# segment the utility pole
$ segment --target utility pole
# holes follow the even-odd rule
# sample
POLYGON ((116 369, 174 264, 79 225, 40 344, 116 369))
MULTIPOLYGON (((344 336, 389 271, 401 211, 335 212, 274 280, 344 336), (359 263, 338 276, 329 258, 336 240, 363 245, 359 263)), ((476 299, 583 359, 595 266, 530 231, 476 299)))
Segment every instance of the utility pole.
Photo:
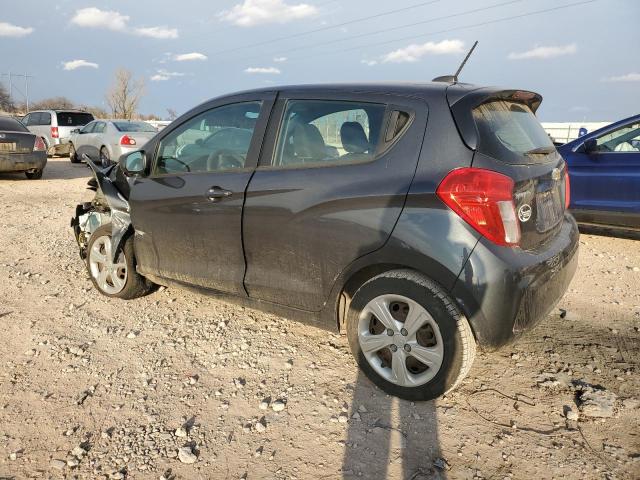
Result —
MULTIPOLYGON (((13 98, 13 93, 14 87, 13 82, 13 78, 16 77, 20 78, 20 77, 24 78, 25 91, 23 95, 25 97, 25 101, 27 112, 29 109, 29 79, 34 77, 26 73, 22 74, 18 74, 10 72, 6 73, 0 73, 0 77, 8 77, 9 81, 9 96, 10 102, 13 98)), ((16 90, 19 91, 17 88, 16 86, 16 90)))

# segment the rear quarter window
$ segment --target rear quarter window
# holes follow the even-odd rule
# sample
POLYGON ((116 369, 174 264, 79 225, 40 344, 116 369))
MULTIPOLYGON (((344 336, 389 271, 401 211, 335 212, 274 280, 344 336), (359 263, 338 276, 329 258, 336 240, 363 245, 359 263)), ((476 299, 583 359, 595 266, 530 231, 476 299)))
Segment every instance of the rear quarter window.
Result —
POLYGON ((552 140, 543 128, 535 115, 526 104, 505 100, 494 100, 481 104, 473 109, 473 116, 478 132, 479 139, 478 150, 482 153, 508 163, 521 164, 542 163, 546 161, 546 155, 555 151, 552 140))

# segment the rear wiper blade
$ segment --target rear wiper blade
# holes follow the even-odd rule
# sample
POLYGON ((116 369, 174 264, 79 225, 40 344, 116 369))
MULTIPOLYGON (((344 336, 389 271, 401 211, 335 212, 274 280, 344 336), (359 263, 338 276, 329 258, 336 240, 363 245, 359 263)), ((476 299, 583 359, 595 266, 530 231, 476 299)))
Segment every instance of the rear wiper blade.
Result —
POLYGON ((547 154, 552 153, 556 151, 555 147, 540 147, 524 152, 525 155, 542 154, 547 154))

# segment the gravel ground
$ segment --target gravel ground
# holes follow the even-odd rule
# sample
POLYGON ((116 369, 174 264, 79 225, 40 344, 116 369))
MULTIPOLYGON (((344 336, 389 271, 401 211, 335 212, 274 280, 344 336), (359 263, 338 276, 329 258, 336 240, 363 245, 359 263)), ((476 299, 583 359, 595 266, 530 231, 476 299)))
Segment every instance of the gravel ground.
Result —
POLYGON ((81 261, 68 223, 76 203, 92 196, 84 187, 90 170, 62 158, 51 160, 41 181, 27 181, 23 175, 0 174, 0 365, 0 479, 44 478, 255 479, 362 478, 449 479, 640 478, 640 383, 638 372, 640 345, 640 250, 638 240, 582 235, 579 271, 557 310, 517 343, 496 353, 480 353, 467 379, 457 391, 436 402, 412 403, 385 396, 358 373, 344 338, 316 328, 176 289, 162 289, 142 299, 128 302, 107 299, 94 291, 81 261))

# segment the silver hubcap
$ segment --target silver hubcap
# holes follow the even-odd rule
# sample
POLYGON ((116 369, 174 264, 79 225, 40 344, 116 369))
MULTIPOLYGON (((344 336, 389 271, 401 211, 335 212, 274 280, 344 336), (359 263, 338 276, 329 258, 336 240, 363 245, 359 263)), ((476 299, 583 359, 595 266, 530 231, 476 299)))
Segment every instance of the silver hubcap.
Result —
POLYGON ((387 381, 403 387, 416 387, 431 381, 441 368, 444 352, 442 338, 438 325, 424 307, 410 299, 399 295, 387 294, 375 298, 368 303, 360 314, 358 326, 358 336, 360 347, 366 359, 376 372, 387 381))
POLYGON ((127 268, 124 253, 120 253, 115 263, 111 261, 111 239, 107 236, 101 236, 93 244, 89 254, 89 260, 90 272, 93 278, 100 289, 106 293, 111 294, 118 294, 124 287, 127 280, 127 268))

